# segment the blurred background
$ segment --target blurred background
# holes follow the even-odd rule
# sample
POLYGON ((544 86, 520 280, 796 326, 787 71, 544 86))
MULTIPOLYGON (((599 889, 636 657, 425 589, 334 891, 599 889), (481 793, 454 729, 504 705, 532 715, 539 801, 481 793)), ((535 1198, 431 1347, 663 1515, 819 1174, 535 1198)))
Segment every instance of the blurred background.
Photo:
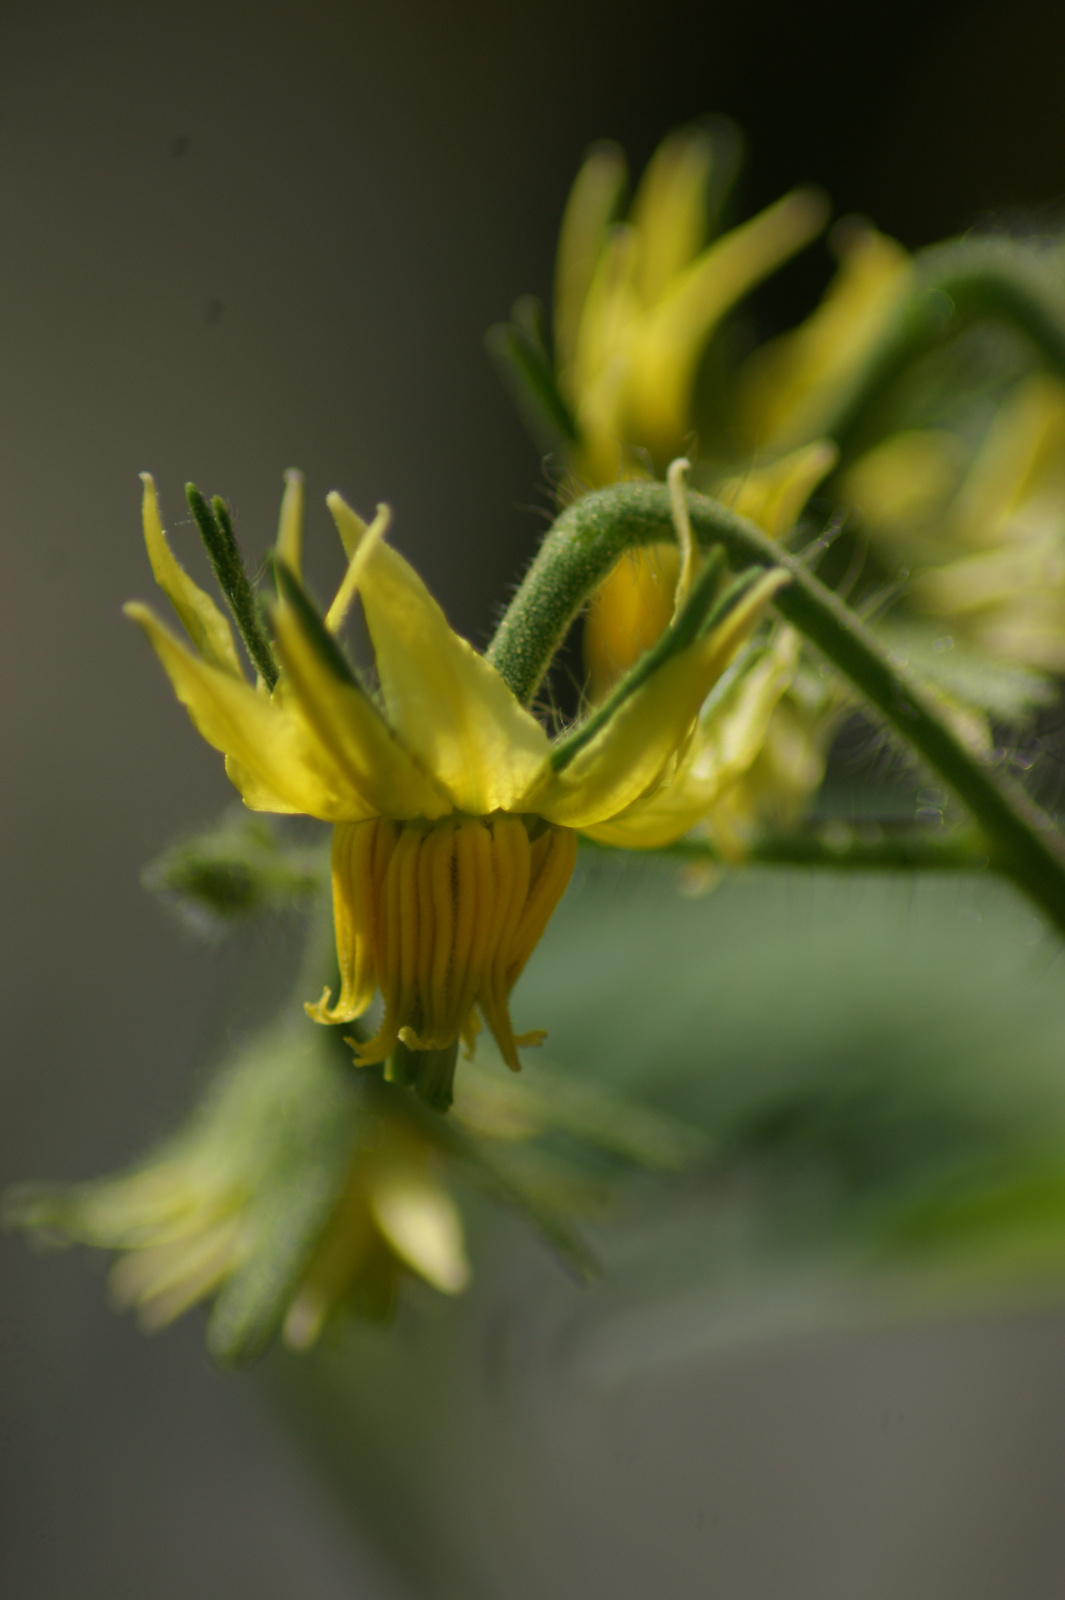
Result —
MULTIPOLYGON (((589 141, 617 138, 638 170, 667 128, 708 111, 735 117, 749 140, 738 205, 744 215, 807 179, 912 247, 978 224, 1057 226, 1065 190, 1064 12, 1048 3, 805 5, 486 4, 486 0, 85 6, 44 0, 0 13, 1 466, 5 595, 3 729, 3 1179, 88 1177, 123 1163, 172 1124, 279 955, 284 930, 262 929, 252 955, 194 945, 139 888, 139 869, 175 832, 208 819, 231 799, 219 762, 192 733, 119 606, 151 590, 140 539, 138 470, 154 471, 179 552, 196 566, 181 490, 187 478, 228 497, 253 557, 272 538, 283 469, 304 469, 312 509, 336 486, 364 511, 388 498, 396 534, 459 628, 480 643, 547 521, 547 484, 483 350, 483 332, 521 292, 548 294, 560 208, 589 141)), ((106 1309, 102 1264, 76 1254, 40 1260, 14 1239, 0 1241, 0 1590, 12 1599, 419 1596, 438 1560, 442 1592, 467 1595, 727 1594, 733 1600, 1060 1595, 1065 1577, 1065 1326, 1053 1304, 893 1328, 866 1310, 773 1313, 762 1297, 723 1332, 698 1296, 681 1308, 662 1297, 657 1333, 604 1291, 578 1292, 523 1235, 474 1216, 479 1286, 462 1308, 328 1354, 315 1378, 278 1366, 279 1412, 254 1376, 222 1378, 206 1364, 196 1317, 152 1343, 106 1309), (278 1418, 316 1407, 335 1429, 291 1432, 278 1418), (363 1453, 331 1478, 337 1429, 363 1453), (366 1389, 350 1392, 352 1350, 365 1362, 366 1389)), ((968 886, 866 888, 850 898, 792 874, 744 880, 685 910, 706 967, 692 1016, 726 1035, 732 1072, 772 1072, 780 1059, 914 1063, 982 1049, 991 1070, 1019 1056, 1049 1075, 1065 1034, 1059 961, 1008 896, 968 886), (753 972, 781 999, 770 1019, 753 972)), ((582 1060, 585 999, 555 984, 582 929, 579 894, 529 988, 565 1053, 582 1060)), ((829 254, 816 245, 755 297, 752 314, 767 333, 800 317, 829 277, 829 254)), ((609 1045, 634 1084, 651 1080, 657 1046, 632 989, 609 1045)), ((666 913, 669 883, 614 884, 620 930, 666 913)), ((311 511, 311 579, 323 594, 338 566, 324 509, 311 511)))

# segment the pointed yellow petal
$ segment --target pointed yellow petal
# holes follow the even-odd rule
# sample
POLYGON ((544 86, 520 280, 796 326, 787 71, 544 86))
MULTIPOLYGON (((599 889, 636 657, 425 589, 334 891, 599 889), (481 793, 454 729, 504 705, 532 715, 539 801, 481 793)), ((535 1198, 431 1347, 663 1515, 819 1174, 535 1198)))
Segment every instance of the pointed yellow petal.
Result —
POLYGON ((636 801, 614 818, 588 829, 590 836, 604 843, 635 849, 657 849, 676 841, 702 820, 725 792, 747 771, 763 746, 771 715, 792 681, 799 654, 800 637, 791 628, 782 628, 770 650, 747 671, 721 708, 701 721, 672 781, 636 801))
POLYGON ((588 292, 597 268, 611 220, 626 181, 626 165, 623 153, 613 144, 602 144, 593 148, 576 178, 564 213, 557 254, 553 324, 557 367, 568 393, 567 375, 575 357, 580 325, 588 292))
POLYGON ((378 506, 374 522, 368 526, 337 496, 339 505, 334 515, 349 557, 348 569, 325 618, 326 627, 335 634, 342 627, 355 596, 374 543, 386 535, 392 516, 391 509, 385 503, 378 506), (337 513, 341 506, 348 517, 337 513))
POLYGON ((470 1269, 464 1245, 462 1222, 456 1207, 442 1187, 431 1178, 411 1170, 398 1170, 384 1176, 372 1185, 369 1198, 374 1220, 390 1246, 405 1263, 434 1287, 447 1294, 459 1294, 469 1283, 470 1269))
MULTIPOLYGON (((327 503, 333 516, 344 550, 350 563, 368 529, 368 525, 335 491, 327 495, 327 503)), ((379 513, 385 508, 378 507, 379 513)))
POLYGON ((833 229, 832 241, 841 265, 817 310, 800 327, 760 347, 750 358, 741 377, 740 417, 755 449, 782 449, 821 432, 823 421, 838 394, 870 350, 910 284, 913 268, 903 247, 866 225, 851 222, 833 229))
POLYGON ((629 473, 624 425, 630 378, 632 341, 642 314, 634 279, 636 237, 632 228, 620 226, 614 229, 604 245, 598 267, 587 292, 567 387, 575 411, 581 443, 573 464, 578 479, 585 488, 608 484, 629 473))
POLYGON ((634 352, 630 394, 635 435, 651 449, 672 452, 688 430, 691 386, 705 341, 721 317, 746 293, 816 235, 825 224, 826 202, 817 190, 796 190, 711 245, 687 270, 644 323, 634 352))
POLYGON ((280 513, 276 549, 278 559, 282 561, 300 578, 302 572, 302 557, 304 510, 304 483, 302 473, 295 469, 289 469, 284 475, 285 486, 280 513))
POLYGON ((156 581, 166 594, 196 649, 206 661, 241 679, 243 675, 229 623, 209 596, 188 575, 172 553, 162 527, 154 481, 150 474, 142 473, 143 492, 142 509, 143 530, 149 558, 156 581))
POLYGON ((661 142, 642 177, 630 214, 639 238, 638 284, 645 305, 652 306, 664 295, 673 280, 693 260, 705 241, 707 185, 714 162, 713 141, 703 128, 683 128, 661 142))
MULTIPOLYGON (((475 815, 513 807, 514 801, 530 787, 548 761, 550 746, 545 731, 521 705, 492 666, 451 629, 443 613, 409 564, 393 549, 378 542, 372 548, 359 587, 389 721, 421 767, 442 785, 457 808, 475 815)), ((329 504, 340 525, 340 497, 331 494, 329 504)))
POLYGON ((551 772, 523 801, 523 807, 559 824, 587 829, 613 817, 651 790, 685 742, 705 697, 758 621, 771 596, 787 581, 787 575, 778 569, 764 574, 714 633, 672 657, 619 706, 615 714, 561 772, 551 772))
POLYGON ((601 702, 629 668, 658 639, 669 624, 674 611, 674 595, 681 564, 677 545, 671 542, 628 549, 592 597, 584 625, 583 646, 592 703, 601 702))
POLYGON ((365 815, 385 815, 399 820, 421 816, 433 820, 451 811, 450 802, 406 753, 365 691, 341 681, 326 665, 304 632, 293 607, 282 601, 274 613, 277 646, 293 694, 306 721, 343 772, 348 784, 363 802, 365 815))
POLYGON ((190 654, 145 606, 130 603, 124 611, 141 626, 199 732, 209 744, 226 755, 229 774, 253 809, 286 810, 307 814, 326 821, 359 820, 372 814, 308 726, 290 709, 279 706, 244 682, 190 654), (248 789, 243 788, 242 775, 248 775, 248 789))

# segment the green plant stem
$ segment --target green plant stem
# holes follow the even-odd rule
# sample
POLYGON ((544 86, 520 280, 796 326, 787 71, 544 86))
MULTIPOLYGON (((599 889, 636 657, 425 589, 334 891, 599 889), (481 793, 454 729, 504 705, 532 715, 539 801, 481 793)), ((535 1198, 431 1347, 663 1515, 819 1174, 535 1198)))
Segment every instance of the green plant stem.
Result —
POLYGON ((914 284, 833 412, 821 423, 819 431, 835 440, 846 457, 868 442, 877 408, 892 383, 921 356, 977 321, 988 320, 1012 326, 1037 352, 1049 368, 1065 381, 1065 300, 1058 274, 1052 274, 1045 258, 1031 246, 1006 239, 965 240, 933 247, 914 257, 914 284))
MULTIPOLYGON (((754 842, 744 858, 744 864, 787 865, 840 871, 867 872, 914 870, 957 872, 979 872, 988 869, 989 859, 984 837, 975 831, 955 829, 938 831, 907 825, 834 822, 763 835, 754 842)), ((734 865, 733 859, 722 854, 709 840, 689 837, 645 854, 695 866, 717 867, 734 865)), ((584 839, 581 848, 592 854, 634 854, 620 847, 584 839)))
MULTIPOLYGON (((981 754, 969 748, 931 697, 833 591, 750 522, 708 498, 691 491, 688 501, 693 531, 702 544, 721 543, 732 565, 782 566, 792 577, 773 602, 778 612, 808 638, 964 803, 986 838, 989 862, 1028 894, 1061 932, 1065 933, 1065 846, 1050 822, 1019 787, 981 754)), ((626 549, 674 539, 668 486, 662 484, 636 483, 596 491, 565 509, 550 531, 496 632, 487 655, 521 701, 531 700, 578 610, 626 549)))

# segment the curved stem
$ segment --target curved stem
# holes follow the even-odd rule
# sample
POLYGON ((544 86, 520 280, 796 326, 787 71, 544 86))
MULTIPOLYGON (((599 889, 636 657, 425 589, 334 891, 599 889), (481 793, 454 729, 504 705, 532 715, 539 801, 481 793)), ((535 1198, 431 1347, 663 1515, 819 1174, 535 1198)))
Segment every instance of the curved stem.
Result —
MULTIPOLYGON (((702 544, 721 544, 733 566, 784 567, 793 580, 775 596, 774 607, 833 663, 955 793, 971 813, 987 839, 990 862, 1024 890, 1065 933, 1065 845, 1049 821, 1019 787, 961 739, 935 702, 837 595, 751 523, 707 497, 691 492, 688 501, 693 531, 702 544)), ((531 700, 578 610, 627 548, 674 539, 668 486, 639 482, 597 491, 568 507, 556 521, 507 611, 487 655, 520 699, 531 700)))
POLYGON ((1049 274, 1044 260, 1032 247, 1009 240, 989 238, 938 245, 920 253, 914 260, 915 283, 851 385, 819 430, 839 444, 844 455, 851 454, 864 440, 878 403, 894 380, 929 350, 978 320, 991 320, 1013 326, 1041 356, 1048 367, 1065 381, 1065 303, 1059 282, 1049 274))

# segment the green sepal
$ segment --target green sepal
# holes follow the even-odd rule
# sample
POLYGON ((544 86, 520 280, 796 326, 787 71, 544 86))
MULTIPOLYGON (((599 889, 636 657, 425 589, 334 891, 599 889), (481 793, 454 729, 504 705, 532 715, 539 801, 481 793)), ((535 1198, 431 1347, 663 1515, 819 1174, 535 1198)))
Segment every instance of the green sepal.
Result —
POLYGON ((279 1331, 295 1291, 342 1189, 357 1141, 358 1102, 330 1030, 310 1029, 299 1016, 268 1032, 245 1060, 245 1069, 257 1073, 263 1098, 249 1101, 250 1117, 230 1136, 256 1142, 260 1176, 247 1203, 248 1232, 255 1242, 246 1261, 225 1281, 214 1302, 207 1326, 206 1343, 213 1360, 225 1367, 241 1366, 261 1355, 279 1331))
POLYGON ((279 671, 270 642, 264 629, 260 604, 243 562, 228 509, 221 497, 215 496, 210 507, 195 484, 187 483, 186 496, 217 579, 238 628, 252 664, 272 691, 278 681, 279 671))
POLYGON ((305 637, 328 670, 347 686, 362 690, 363 686, 339 643, 326 627, 321 615, 296 575, 286 563, 272 556, 269 561, 275 575, 279 592, 294 610, 305 637))
POLYGON ((213 1360, 222 1367, 243 1366, 263 1354, 277 1335, 318 1240, 341 1193, 351 1151, 351 1132, 339 1118, 321 1126, 322 1142, 291 1153, 291 1171, 273 1177, 270 1188, 254 1208, 258 1236, 256 1250, 245 1266, 227 1281, 216 1298, 207 1323, 206 1346, 213 1360))
POLYGON ((559 389, 542 334, 542 309, 535 299, 527 297, 514 304, 511 322, 493 325, 485 336, 486 346, 532 438, 540 449, 568 454, 579 446, 580 434, 576 419, 559 389))

